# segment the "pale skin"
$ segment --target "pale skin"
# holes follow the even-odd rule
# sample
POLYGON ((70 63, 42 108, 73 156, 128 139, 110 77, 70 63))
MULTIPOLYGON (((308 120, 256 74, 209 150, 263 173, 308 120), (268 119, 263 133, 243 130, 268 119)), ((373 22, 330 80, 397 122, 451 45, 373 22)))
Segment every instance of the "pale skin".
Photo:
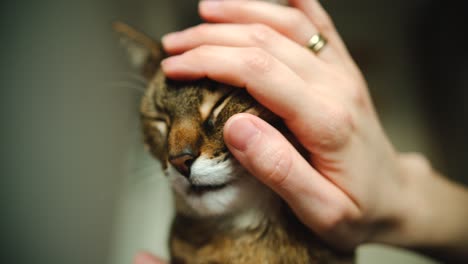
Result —
MULTIPOLYGON (((289 0, 291 7, 279 6, 263 2, 245 1, 201 1, 199 8, 200 14, 208 23, 164 36, 163 41, 165 49, 174 56, 162 61, 162 67, 167 76, 177 79, 196 79, 204 77, 244 88, 261 103, 282 118, 310 155, 304 159, 279 132, 257 117, 246 114, 235 115, 226 124, 224 130, 225 141, 233 155, 257 178, 276 192, 285 200, 304 224, 336 248, 342 250, 352 250, 362 243, 382 243, 429 252, 440 259, 468 260, 468 192, 466 188, 455 184, 438 175, 421 154, 403 154, 396 151, 382 129, 369 95, 366 83, 327 14, 318 2, 313 0, 289 0), (328 44, 318 55, 303 47, 310 37, 319 32, 328 39, 328 44)), ((147 253, 141 253, 134 261, 138 264, 163 262, 147 253)))

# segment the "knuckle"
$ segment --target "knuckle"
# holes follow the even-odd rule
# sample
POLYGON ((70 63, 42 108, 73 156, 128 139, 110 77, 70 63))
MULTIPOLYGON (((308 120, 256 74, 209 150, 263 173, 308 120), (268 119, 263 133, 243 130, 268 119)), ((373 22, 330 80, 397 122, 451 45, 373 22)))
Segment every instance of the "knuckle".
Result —
POLYGON ((217 54, 217 51, 215 46, 203 44, 195 48, 184 53, 184 57, 185 56, 191 60, 196 61, 202 61, 204 60, 212 54, 217 54))
POLYGON ((344 96, 344 101, 351 103, 351 106, 361 108, 369 105, 368 100, 367 94, 365 88, 367 85, 364 80, 359 76, 351 76, 345 72, 340 71, 332 75, 333 81, 339 86, 343 87, 342 91, 343 91, 342 95, 344 96))
POLYGON ((339 203, 335 203, 337 204, 330 206, 328 210, 322 214, 322 216, 321 220, 319 224, 319 228, 323 234, 327 234, 332 233, 336 230, 343 224, 347 222, 346 212, 346 208, 339 203))
POLYGON ((255 47, 251 48, 248 48, 247 52, 243 53, 243 60, 247 69, 257 74, 263 74, 267 73, 271 71, 273 67, 273 58, 267 53, 263 50, 259 48, 255 47))
POLYGON ((364 106, 366 103, 366 95, 364 91, 361 87, 361 85, 354 84, 356 85, 351 85, 349 89, 349 96, 352 103, 357 106, 364 106))
POLYGON ((335 106, 327 108, 324 112, 326 112, 325 117, 326 121, 323 125, 321 130, 318 136, 318 147, 323 149, 330 150, 336 149, 341 147, 347 144, 351 137, 352 133, 354 129, 354 123, 353 118, 351 112, 346 109, 342 106, 335 106))
POLYGON ((406 164, 410 164, 419 170, 417 171, 424 172, 420 174, 422 175, 426 175, 432 171, 432 168, 430 162, 423 154, 415 152, 411 152, 413 153, 409 153, 401 154, 401 157, 406 164))
POLYGON ((197 25, 191 29, 195 32, 194 33, 198 34, 202 34, 207 30, 208 26, 208 24, 204 23, 197 25))
POLYGON ((297 25, 305 25, 310 23, 309 19, 307 17, 303 12, 298 9, 294 8, 289 8, 289 12, 287 16, 289 18, 284 20, 288 29, 295 29, 299 26, 297 25))
POLYGON ((272 42, 272 40, 274 37, 274 30, 269 27, 263 24, 252 24, 250 27, 250 38, 255 45, 260 46, 260 47, 265 46, 272 42))
POLYGON ((187 30, 188 34, 189 32, 191 36, 196 36, 197 39, 202 39, 209 35, 209 32, 211 28, 212 30, 212 25, 211 25, 204 23, 194 26, 194 27, 187 30))
POLYGON ((335 27, 333 22, 331 18, 328 14, 321 14, 320 16, 315 22, 316 27, 321 31, 321 33, 327 34, 335 31, 335 27))
POLYGON ((214 52, 214 47, 212 45, 208 45, 204 44, 188 52, 193 52, 195 55, 200 56, 204 54, 208 54, 214 52))
POLYGON ((411 153, 408 153, 407 156, 408 158, 419 166, 424 167, 428 167, 430 166, 430 162, 429 161, 423 154, 415 152, 411 153))
POLYGON ((271 186, 273 186, 281 188, 289 177, 292 165, 292 159, 290 153, 287 149, 270 148, 271 147, 266 150, 258 157, 260 161, 256 164, 261 164, 260 172, 263 177, 264 181, 271 186))
POLYGON ((338 139, 337 141, 343 144, 343 143, 347 142, 347 140, 350 136, 354 126, 353 118, 351 112, 346 109, 345 108, 340 106, 341 107, 336 107, 333 111, 332 117, 334 120, 332 128, 332 131, 336 133, 338 139))

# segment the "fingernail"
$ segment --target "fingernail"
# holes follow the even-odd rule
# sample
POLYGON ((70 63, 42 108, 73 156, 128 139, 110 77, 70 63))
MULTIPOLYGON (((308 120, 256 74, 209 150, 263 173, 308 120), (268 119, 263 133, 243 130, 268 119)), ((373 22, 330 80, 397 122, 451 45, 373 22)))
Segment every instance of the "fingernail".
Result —
POLYGON ((240 151, 245 151, 250 145, 254 143, 257 138, 259 137, 261 132, 255 124, 250 119, 245 116, 235 116, 228 120, 226 124, 225 130, 227 134, 225 139, 227 144, 240 151))
POLYGON ((174 32, 167 34, 162 37, 161 41, 163 45, 164 46, 169 45, 175 42, 176 42, 179 37, 180 33, 178 32, 174 32))
POLYGON ((204 10, 205 11, 211 11, 213 12, 219 10, 220 5, 221 1, 217 0, 204 0, 200 2, 200 8, 204 10))
POLYGON ((165 35, 161 38, 161 40, 163 43, 166 42, 170 42, 174 40, 176 37, 177 39, 178 32, 171 32, 173 33, 169 33, 165 35))

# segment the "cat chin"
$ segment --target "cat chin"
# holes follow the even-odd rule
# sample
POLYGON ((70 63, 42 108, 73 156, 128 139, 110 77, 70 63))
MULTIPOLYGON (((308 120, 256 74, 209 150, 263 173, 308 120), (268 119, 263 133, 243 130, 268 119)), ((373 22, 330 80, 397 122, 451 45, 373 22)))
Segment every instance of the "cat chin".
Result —
POLYGON ((196 185, 219 185, 226 184, 243 176, 247 174, 244 168, 235 160, 231 158, 225 159, 226 154, 225 154, 217 158, 210 158, 205 156, 201 156, 194 161, 191 167, 190 183, 196 185))
POLYGON ((177 212, 187 216, 192 216, 198 218, 202 218, 217 217, 229 215, 234 216, 244 214, 245 210, 261 207, 265 203, 271 200, 271 191, 255 180, 239 180, 231 183, 221 189, 212 191, 208 191, 201 194, 194 194, 189 191, 174 189, 179 201, 184 206, 177 206, 177 212))
POLYGON ((259 203, 263 201, 263 196, 270 198, 271 192, 265 186, 261 184, 252 176, 247 173, 235 160, 229 159, 223 161, 214 159, 210 159, 199 157, 192 165, 192 173, 189 181, 170 165, 166 171, 176 196, 177 211, 185 215, 200 217, 213 217, 236 214, 245 211, 245 209, 254 207, 259 203), (217 187, 199 190, 192 186, 219 186, 217 187))

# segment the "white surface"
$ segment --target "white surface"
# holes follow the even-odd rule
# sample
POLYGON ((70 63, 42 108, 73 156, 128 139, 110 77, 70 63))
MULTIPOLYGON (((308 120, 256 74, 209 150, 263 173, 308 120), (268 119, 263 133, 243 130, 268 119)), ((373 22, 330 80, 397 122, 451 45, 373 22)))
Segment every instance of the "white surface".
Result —
POLYGON ((146 250, 154 253, 164 258, 168 258, 167 245, 168 247, 167 238, 173 213, 172 198, 168 182, 161 170, 160 164, 154 160, 147 154, 141 154, 135 162, 130 162, 138 166, 129 166, 134 170, 128 178, 122 195, 114 229, 114 243, 112 247, 110 258, 110 263, 120 264, 127 264, 131 263, 134 256, 139 250, 146 250))

